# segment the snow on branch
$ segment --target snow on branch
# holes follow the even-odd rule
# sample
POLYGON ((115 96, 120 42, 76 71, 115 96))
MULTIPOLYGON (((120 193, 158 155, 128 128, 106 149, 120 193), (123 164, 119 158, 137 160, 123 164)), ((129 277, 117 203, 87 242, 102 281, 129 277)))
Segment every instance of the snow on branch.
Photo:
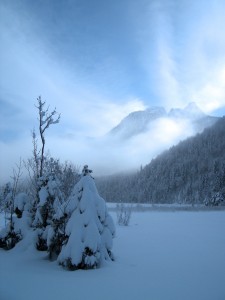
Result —
POLYGON ((42 135, 45 131, 50 125, 59 123, 60 117, 62 115, 58 114, 58 116, 54 118, 55 115, 57 115, 56 108, 51 112, 49 114, 49 107, 46 109, 44 109, 45 104, 46 104, 45 102, 41 100, 41 96, 40 95, 37 99, 38 103, 38 106, 35 106, 38 108, 39 114, 39 126, 40 132, 42 135))

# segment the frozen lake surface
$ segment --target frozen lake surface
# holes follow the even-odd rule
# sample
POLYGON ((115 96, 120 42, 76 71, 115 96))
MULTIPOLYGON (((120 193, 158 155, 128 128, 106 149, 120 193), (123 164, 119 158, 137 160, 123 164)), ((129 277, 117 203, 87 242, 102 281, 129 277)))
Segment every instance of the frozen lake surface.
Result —
MULTIPOLYGON (((130 225, 126 227, 117 226, 117 233, 114 243, 113 251, 116 258, 115 262, 108 263, 96 270, 82 271, 66 271, 55 262, 49 262, 46 253, 35 251, 31 248, 17 247, 7 252, 0 248, 0 300, 64 300, 122 300, 127 299, 138 300, 225 300, 225 211, 206 211, 202 212, 184 211, 174 212, 146 211, 132 213, 130 225)), ((116 222, 116 213, 111 211, 112 215, 116 222)))

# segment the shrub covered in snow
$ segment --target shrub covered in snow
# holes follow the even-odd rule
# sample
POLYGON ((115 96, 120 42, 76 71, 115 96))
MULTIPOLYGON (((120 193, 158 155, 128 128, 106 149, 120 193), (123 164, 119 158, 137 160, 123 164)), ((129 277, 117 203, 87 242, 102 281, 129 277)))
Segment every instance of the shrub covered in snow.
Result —
POLYGON ((26 211, 30 209, 31 207, 30 199, 29 198, 27 194, 23 192, 21 192, 15 196, 14 203, 14 211, 19 219, 20 217, 21 219, 23 211, 26 210, 26 211))
POLYGON ((12 215, 7 225, 0 233, 0 247, 5 249, 8 250, 13 248, 24 236, 29 229, 31 224, 30 204, 30 200, 27 194, 22 192, 16 195, 14 199, 14 210, 15 214, 12 215))

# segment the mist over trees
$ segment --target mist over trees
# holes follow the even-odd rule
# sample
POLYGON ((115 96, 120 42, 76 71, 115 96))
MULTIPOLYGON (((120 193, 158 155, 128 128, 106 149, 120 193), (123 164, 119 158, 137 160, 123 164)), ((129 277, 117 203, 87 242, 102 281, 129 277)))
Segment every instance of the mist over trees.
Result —
POLYGON ((178 145, 173 147, 159 155, 137 173, 128 175, 116 175, 97 179, 97 185, 100 193, 107 201, 147 203, 178 203, 199 204, 204 203, 207 205, 219 205, 224 202, 225 196, 225 119, 224 116, 215 125, 204 130, 204 132, 179 143, 178 145))

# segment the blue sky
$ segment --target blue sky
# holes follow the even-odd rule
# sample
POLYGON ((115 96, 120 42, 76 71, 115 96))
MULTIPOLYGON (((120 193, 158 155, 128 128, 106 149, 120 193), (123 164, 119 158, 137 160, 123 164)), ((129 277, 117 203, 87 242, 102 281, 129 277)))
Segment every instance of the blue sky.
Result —
MULTIPOLYGON (((41 95, 53 109, 55 106, 62 115, 60 124, 49 130, 49 135, 56 140, 53 147, 67 139, 69 148, 73 147, 68 141, 84 136, 95 137, 102 136, 131 111, 153 106, 164 106, 167 110, 173 107, 183 107, 189 102, 195 101, 204 112, 220 116, 225 114, 225 1, 221 0, 172 0, 119 0, 111 1, 95 0, 65 1, 49 0, 42 1, 14 0, 0 2, 0 109, 0 138, 1 162, 6 173, 17 160, 18 156, 27 157, 31 148, 30 131, 37 125, 35 104, 37 96, 41 95), (10 163, 5 158, 6 154, 10 163)), ((56 154, 63 158, 63 151, 56 154)), ((71 159, 71 154, 65 157, 71 159)), ((77 147, 83 147, 78 143, 77 147)))

